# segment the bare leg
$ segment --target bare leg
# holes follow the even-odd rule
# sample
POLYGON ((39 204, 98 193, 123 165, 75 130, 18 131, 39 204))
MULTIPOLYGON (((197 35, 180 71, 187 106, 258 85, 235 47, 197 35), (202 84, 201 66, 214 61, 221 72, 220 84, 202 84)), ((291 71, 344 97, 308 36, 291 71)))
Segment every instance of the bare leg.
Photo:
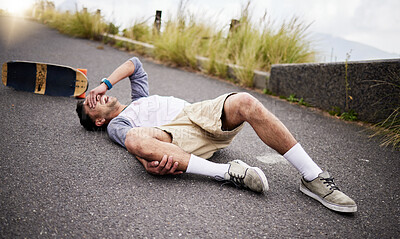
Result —
POLYGON ((297 143, 294 137, 278 118, 277 118, 262 105, 259 101, 249 94, 245 93, 238 93, 227 98, 224 105, 224 110, 222 119, 224 131, 233 129, 245 121, 249 123, 263 142, 283 155, 297 143))
POLYGON ((179 163, 177 170, 186 171, 189 161, 190 155, 177 146, 171 143, 172 139, 169 134, 161 130, 154 128, 134 128, 128 131, 125 142, 125 145, 129 152, 135 155, 148 161, 160 161, 164 155, 173 156, 174 161, 179 163))

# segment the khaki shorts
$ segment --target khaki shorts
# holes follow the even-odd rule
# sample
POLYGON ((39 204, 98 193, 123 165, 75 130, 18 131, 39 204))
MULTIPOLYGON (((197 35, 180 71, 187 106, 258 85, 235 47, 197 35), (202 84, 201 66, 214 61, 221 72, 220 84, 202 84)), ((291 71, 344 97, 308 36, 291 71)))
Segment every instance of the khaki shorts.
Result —
POLYGON ((227 147, 232 141, 239 131, 243 128, 243 124, 231 131, 223 131, 221 117, 225 101, 229 96, 236 93, 230 93, 218 97, 212 100, 207 100, 186 106, 180 114, 170 123, 156 128, 160 129, 168 133, 172 136, 172 143, 178 146, 186 152, 196 155, 203 158, 209 158, 218 150, 227 147))

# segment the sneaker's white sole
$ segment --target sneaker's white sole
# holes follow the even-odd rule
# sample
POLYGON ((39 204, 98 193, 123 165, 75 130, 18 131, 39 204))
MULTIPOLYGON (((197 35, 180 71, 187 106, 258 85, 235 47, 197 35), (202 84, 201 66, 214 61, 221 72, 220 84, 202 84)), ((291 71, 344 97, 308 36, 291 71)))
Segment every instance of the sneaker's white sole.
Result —
POLYGON ((240 160, 233 160, 235 161, 242 165, 255 170, 260 177, 261 177, 263 184, 263 192, 265 192, 269 190, 269 186, 268 181, 265 175, 261 169, 257 167, 252 167, 247 164, 244 162, 240 160))
POLYGON ((263 192, 265 192, 269 190, 269 186, 268 181, 265 175, 261 169, 257 167, 249 167, 253 169, 257 172, 257 174, 262 178, 263 184, 263 192))
POLYGON ((357 210, 357 206, 347 206, 337 205, 326 201, 322 198, 316 194, 315 194, 312 192, 301 183, 300 184, 300 191, 307 195, 308 196, 318 201, 326 207, 330 209, 335 211, 349 213, 358 211, 357 210))

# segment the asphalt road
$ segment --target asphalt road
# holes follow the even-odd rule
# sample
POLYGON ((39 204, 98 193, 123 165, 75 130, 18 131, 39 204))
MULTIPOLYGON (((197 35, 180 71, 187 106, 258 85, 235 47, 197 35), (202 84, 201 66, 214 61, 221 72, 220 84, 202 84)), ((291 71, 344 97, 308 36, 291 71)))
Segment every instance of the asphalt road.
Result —
MULTIPOLYGON (((263 195, 225 185, 210 178, 190 175, 160 177, 148 175, 139 163, 124 149, 112 143, 104 133, 86 132, 80 125, 75 112, 76 99, 71 98, 44 96, 26 92, 18 92, 1 84, 0 89, 0 147, 1 151, 0 172, 0 236, 4 238, 166 238, 305 238, 395 238, 399 236, 400 152, 387 148, 380 148, 378 140, 369 138, 370 132, 364 127, 325 116, 317 111, 295 105, 261 94, 250 92, 282 120, 318 164, 331 172, 340 188, 358 202, 358 212, 349 215, 332 212, 299 191, 300 177, 296 170, 271 149, 263 145, 248 124, 230 146, 214 155, 212 160, 216 162, 227 162, 234 159, 241 159, 254 166, 260 167, 267 175, 270 185, 270 191, 263 195)), ((120 64, 133 55, 107 46, 98 50, 99 42, 71 38, 38 23, 23 20, 0 17, 0 63, 12 60, 24 60, 48 62, 87 69, 91 88, 97 85, 100 79, 107 76, 120 64)), ((246 90, 222 81, 158 64, 139 56, 150 77, 151 94, 172 95, 193 102, 215 97, 226 92, 246 90)), ((125 81, 115 86, 109 93, 124 103, 130 103, 129 83, 125 81)))

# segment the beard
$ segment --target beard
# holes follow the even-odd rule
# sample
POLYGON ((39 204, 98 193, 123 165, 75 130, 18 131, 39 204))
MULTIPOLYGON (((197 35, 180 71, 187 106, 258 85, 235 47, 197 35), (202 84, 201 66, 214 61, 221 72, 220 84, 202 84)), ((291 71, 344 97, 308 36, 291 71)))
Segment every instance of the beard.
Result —
POLYGON ((99 109, 98 110, 97 116, 100 117, 106 118, 106 119, 110 118, 112 111, 113 113, 116 109, 117 110, 119 104, 117 98, 113 97, 103 96, 100 101, 101 108, 99 109))
POLYGON ((108 118, 110 116, 111 112, 115 111, 118 106, 117 104, 118 102, 117 98, 113 97, 109 97, 108 100, 108 102, 106 104, 105 114, 108 118))
POLYGON ((107 102, 106 104, 107 108, 114 108, 118 101, 117 98, 113 97, 109 97, 107 102))

